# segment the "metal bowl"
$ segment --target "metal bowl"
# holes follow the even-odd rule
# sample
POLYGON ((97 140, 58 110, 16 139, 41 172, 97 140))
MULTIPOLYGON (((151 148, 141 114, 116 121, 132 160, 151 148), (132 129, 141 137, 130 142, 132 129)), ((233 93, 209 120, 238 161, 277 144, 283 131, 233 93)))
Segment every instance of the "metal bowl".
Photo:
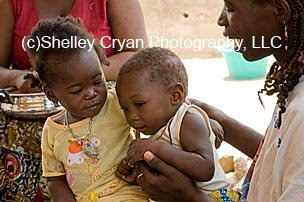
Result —
POLYGON ((1 106, 1 110, 2 110, 4 114, 18 118, 36 119, 43 118, 47 118, 47 117, 60 111, 64 108, 60 106, 57 106, 52 102, 48 99, 44 93, 40 93, 20 94, 13 94, 5 93, 7 98, 5 102, 2 99, 1 106))

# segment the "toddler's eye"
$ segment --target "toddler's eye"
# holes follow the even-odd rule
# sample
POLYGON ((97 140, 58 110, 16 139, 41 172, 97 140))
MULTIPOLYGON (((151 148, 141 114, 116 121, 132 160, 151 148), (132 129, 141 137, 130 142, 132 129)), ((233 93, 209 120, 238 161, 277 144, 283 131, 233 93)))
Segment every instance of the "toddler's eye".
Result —
POLYGON ((79 94, 80 93, 82 89, 81 89, 74 91, 70 92, 70 94, 79 94))
POLYGON ((138 108, 143 106, 145 104, 142 102, 135 102, 135 107, 137 107, 138 108))
POLYGON ((121 109, 125 112, 129 109, 122 107, 121 109))
POLYGON ((99 86, 104 83, 103 82, 102 80, 97 80, 99 81, 95 81, 94 84, 94 85, 99 86))

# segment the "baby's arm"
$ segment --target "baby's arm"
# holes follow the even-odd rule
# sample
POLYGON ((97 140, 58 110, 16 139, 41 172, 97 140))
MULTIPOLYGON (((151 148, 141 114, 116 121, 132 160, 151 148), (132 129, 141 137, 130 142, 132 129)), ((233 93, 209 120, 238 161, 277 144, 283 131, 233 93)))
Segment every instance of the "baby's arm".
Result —
MULTIPOLYGON (((185 153, 181 159, 182 161, 177 164, 176 167, 189 176, 198 181, 208 181, 212 179, 214 175, 214 166, 213 149, 209 137, 210 132, 206 124, 199 115, 189 112, 187 112, 183 120, 180 133, 180 143, 185 153)), ((178 154, 174 156, 178 159, 178 154)))
POLYGON ((66 180, 66 177, 64 176, 60 176, 56 177, 47 177, 47 181, 48 189, 52 198, 54 202, 71 202, 76 201, 72 192, 66 180))
POLYGON ((131 184, 136 184, 136 179, 139 173, 135 171, 138 170, 134 168, 129 166, 125 159, 123 159, 119 165, 115 173, 116 176, 131 184))
POLYGON ((193 113, 187 112, 183 120, 180 133, 180 142, 183 150, 178 150, 174 148, 169 144, 170 148, 163 145, 159 147, 159 151, 155 154, 160 155, 159 157, 172 166, 176 168, 193 179, 199 181, 208 181, 212 179, 214 174, 214 170, 213 153, 212 146, 209 137, 209 131, 207 126, 204 122, 199 115, 193 113))
POLYGON ((180 140, 183 150, 176 149, 171 145, 167 143, 160 142, 156 140, 148 139, 141 139, 135 140, 131 143, 126 160, 131 167, 138 161, 143 160, 143 156, 146 151, 150 151, 154 153, 158 156, 164 161, 176 168, 190 177, 195 180, 200 181, 208 181, 212 179, 214 172, 213 152, 211 143, 209 139, 209 131, 207 125, 202 120, 199 115, 187 112, 183 120, 181 128, 180 136, 180 140))

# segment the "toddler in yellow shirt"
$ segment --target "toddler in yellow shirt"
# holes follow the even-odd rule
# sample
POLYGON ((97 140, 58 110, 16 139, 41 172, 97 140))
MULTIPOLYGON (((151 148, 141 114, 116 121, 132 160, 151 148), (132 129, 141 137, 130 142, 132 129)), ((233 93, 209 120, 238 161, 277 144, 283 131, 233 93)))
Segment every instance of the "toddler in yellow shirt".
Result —
POLYGON ((85 31, 78 19, 58 17, 52 20, 41 21, 33 31, 30 37, 31 41, 31 47, 27 47, 32 64, 38 74, 39 80, 47 97, 55 103, 59 102, 66 109, 60 113, 48 118, 43 129, 42 140, 42 156, 43 176, 47 178, 49 190, 54 201, 60 200, 65 201, 139 201, 148 201, 147 197, 139 186, 132 186, 124 182, 115 176, 117 166, 127 153, 128 147, 133 138, 130 134, 130 129, 119 106, 115 92, 107 90, 104 74, 101 67, 107 62, 99 45, 94 41, 92 36, 85 31), (59 47, 44 48, 39 46, 38 40, 45 36, 54 37, 62 41, 69 40, 73 35, 79 41, 89 41, 94 43, 94 48, 90 49, 88 43, 84 48, 78 47, 63 48, 59 47))

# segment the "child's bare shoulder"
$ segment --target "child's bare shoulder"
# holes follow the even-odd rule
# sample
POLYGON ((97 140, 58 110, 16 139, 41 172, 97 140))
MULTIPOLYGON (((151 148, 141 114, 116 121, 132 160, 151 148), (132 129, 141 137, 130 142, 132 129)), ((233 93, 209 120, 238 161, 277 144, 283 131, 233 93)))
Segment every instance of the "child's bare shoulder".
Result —
POLYGON ((189 109, 185 114, 183 118, 181 132, 194 132, 201 133, 203 132, 209 134, 209 131, 208 126, 204 118, 196 109, 190 108, 189 109))

